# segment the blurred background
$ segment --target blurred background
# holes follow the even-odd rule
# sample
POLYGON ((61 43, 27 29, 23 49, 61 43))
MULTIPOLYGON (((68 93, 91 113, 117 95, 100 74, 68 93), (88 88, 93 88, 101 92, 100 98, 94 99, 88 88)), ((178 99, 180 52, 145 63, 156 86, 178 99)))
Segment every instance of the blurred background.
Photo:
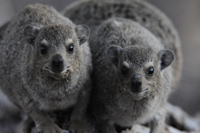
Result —
MULTIPOLYGON (((172 21, 179 32, 182 43, 184 60, 183 65, 183 72, 182 79, 179 86, 177 91, 171 95, 170 100, 173 104, 178 105, 190 114, 193 115, 200 111, 200 0, 146 0, 154 5, 164 12, 172 21)), ((41 3, 51 5, 55 7, 58 11, 62 11, 69 3, 73 2, 73 0, 0 0, 0 25, 1 25, 10 19, 25 6, 28 4, 41 3)), ((4 103, 6 102, 6 99, 1 93, 0 98, 0 108, 4 107, 4 103)), ((1 111, 0 114, 1 117, 1 111)))

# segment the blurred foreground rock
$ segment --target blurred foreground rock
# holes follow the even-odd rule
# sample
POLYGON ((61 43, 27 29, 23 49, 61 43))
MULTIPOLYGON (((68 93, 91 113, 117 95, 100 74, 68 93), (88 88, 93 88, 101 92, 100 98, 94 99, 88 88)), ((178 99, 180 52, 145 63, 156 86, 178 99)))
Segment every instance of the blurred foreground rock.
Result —
MULTIPOLYGON (((122 132, 123 133, 149 133, 150 132, 149 128, 139 125, 134 125, 131 130, 127 130, 122 132)), ((187 132, 178 130, 172 127, 168 126, 166 129, 166 133, 200 133, 200 131, 195 131, 187 132)))
POLYGON ((199 116, 193 117, 190 116, 180 108, 180 107, 169 104, 167 106, 167 123, 172 126, 177 128, 178 129, 186 131, 200 131, 200 118, 199 116))

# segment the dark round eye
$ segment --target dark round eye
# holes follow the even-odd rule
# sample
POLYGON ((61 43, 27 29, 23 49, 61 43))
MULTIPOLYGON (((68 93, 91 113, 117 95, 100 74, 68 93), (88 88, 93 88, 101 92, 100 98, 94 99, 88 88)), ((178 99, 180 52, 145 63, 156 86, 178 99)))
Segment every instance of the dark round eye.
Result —
POLYGON ((149 75, 153 75, 154 73, 154 69, 155 68, 152 67, 148 68, 147 72, 149 75))
POLYGON ((47 46, 43 45, 40 46, 40 51, 42 55, 48 54, 47 53, 47 46))
POLYGON ((128 68, 124 66, 123 65, 121 71, 123 75, 127 75, 128 73, 128 68))
POLYGON ((68 52, 72 53, 74 50, 74 45, 72 44, 71 43, 68 47, 68 52))

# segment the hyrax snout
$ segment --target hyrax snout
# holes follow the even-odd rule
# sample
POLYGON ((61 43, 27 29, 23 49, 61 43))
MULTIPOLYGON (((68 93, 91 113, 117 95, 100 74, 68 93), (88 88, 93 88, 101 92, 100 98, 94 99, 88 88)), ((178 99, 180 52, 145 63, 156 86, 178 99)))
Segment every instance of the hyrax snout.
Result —
POLYGON ((67 68, 64 68, 64 62, 62 56, 58 54, 57 54, 53 56, 52 59, 51 65, 52 67, 52 71, 55 73, 60 73, 64 71, 67 71, 68 67, 67 65, 67 68))
POLYGON ((90 49, 87 42, 89 35, 89 28, 85 25, 74 25, 71 21, 60 14, 53 8, 49 6, 38 4, 28 6, 20 12, 14 18, 10 20, 6 26, 0 47, 0 87, 10 100, 17 105, 27 114, 32 118, 35 123, 38 132, 49 133, 61 133, 65 132, 52 121, 49 115, 50 112, 62 110, 66 110, 73 107, 73 111, 71 118, 70 128, 77 131, 84 131, 84 129, 76 125, 85 122, 85 113, 89 97, 90 85, 90 74, 92 69, 90 49))

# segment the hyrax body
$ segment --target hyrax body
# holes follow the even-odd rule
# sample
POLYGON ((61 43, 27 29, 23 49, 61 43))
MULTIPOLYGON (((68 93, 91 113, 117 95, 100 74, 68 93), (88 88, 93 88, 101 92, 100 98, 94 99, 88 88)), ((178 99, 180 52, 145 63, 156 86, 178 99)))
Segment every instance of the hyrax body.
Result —
POLYGON ((90 45, 93 56, 93 84, 94 84, 91 96, 91 109, 96 118, 99 123, 99 133, 115 133, 114 124, 126 127, 136 123, 145 123, 151 120, 151 133, 163 133, 164 131, 165 107, 169 93, 172 91, 180 77, 181 65, 182 58, 179 38, 169 19, 160 11, 146 2, 139 0, 112 0, 108 1, 83 1, 72 4, 66 8, 64 14, 76 23, 86 23, 91 29, 90 45))
POLYGON ((24 9, 15 17, 7 25, 2 38, 0 46, 0 87, 10 100, 18 106, 33 119, 39 132, 48 133, 59 133, 64 131, 54 124, 48 115, 49 112, 66 109, 75 105, 71 120, 73 124, 73 128, 78 128, 75 124, 80 124, 83 119, 87 104, 90 87, 91 59, 91 53, 87 41, 89 34, 88 26, 74 24, 68 19, 59 14, 54 8, 44 5, 37 4, 28 6, 24 9))

